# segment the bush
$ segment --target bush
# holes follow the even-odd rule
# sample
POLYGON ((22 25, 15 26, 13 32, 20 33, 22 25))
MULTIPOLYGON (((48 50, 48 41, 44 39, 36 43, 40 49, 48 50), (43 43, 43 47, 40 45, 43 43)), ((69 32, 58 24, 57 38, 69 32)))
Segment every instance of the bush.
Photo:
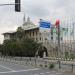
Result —
POLYGON ((43 67, 42 63, 41 65, 40 63, 40 67, 43 67))
POLYGON ((74 54, 70 54, 70 59, 72 59, 72 61, 75 57, 75 55, 74 54))
POLYGON ((15 39, 5 40, 1 46, 0 44, 0 53, 5 56, 14 56, 27 57, 35 57, 36 54, 39 46, 41 46, 41 44, 36 42, 32 39, 28 39, 22 38, 24 39, 17 39, 19 40, 15 39))
POLYGON ((44 66, 47 67, 47 65, 44 66))
POLYGON ((53 63, 49 65, 49 69, 53 69, 55 67, 53 63))

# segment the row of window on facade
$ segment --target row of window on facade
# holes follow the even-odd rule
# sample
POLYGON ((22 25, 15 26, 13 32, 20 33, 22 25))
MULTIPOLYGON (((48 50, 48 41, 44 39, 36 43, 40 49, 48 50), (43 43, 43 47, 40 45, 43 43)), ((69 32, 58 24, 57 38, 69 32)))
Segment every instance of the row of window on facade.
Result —
MULTIPOLYGON (((31 38, 32 38, 36 40, 36 41, 40 40, 41 41, 48 40, 45 36, 43 39, 42 35, 43 34, 35 31, 33 32, 29 32, 30 39, 31 38), (37 37, 37 38, 36 39, 36 37, 37 37)), ((54 35, 51 35, 50 39, 52 40, 56 39, 54 40, 58 40, 58 38, 55 34, 55 38, 54 35)), ((60 38, 61 42, 63 39, 61 36, 60 38)))
MULTIPOLYGON (((41 37, 39 38, 32 38, 36 40, 34 41, 48 41, 48 39, 46 38, 41 37)), ((56 39, 52 37, 50 38, 52 41, 56 40, 57 42, 58 38, 56 36, 56 39)), ((62 42, 62 37, 60 39, 62 42)))

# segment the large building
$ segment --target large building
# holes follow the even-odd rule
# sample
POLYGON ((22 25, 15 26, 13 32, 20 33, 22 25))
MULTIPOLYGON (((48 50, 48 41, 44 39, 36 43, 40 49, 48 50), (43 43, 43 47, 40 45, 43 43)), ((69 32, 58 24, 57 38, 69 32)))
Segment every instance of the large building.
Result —
MULTIPOLYGON (((35 24, 31 22, 30 18, 28 16, 27 21, 24 16, 23 22, 24 21, 22 26, 20 27, 24 30, 23 37, 26 38, 31 38, 38 42, 42 42, 40 43, 44 44, 42 45, 46 47, 48 54, 48 56, 55 56, 56 57, 58 52, 56 46, 57 48, 58 37, 59 36, 55 33, 50 32, 52 33, 40 33, 40 30, 39 25, 35 25, 35 24)), ((17 38, 17 31, 13 31, 15 32, 9 32, 3 33, 4 37, 4 40, 8 40, 17 38)), ((61 36, 60 38, 61 38, 60 42, 61 41, 63 40, 61 36)))

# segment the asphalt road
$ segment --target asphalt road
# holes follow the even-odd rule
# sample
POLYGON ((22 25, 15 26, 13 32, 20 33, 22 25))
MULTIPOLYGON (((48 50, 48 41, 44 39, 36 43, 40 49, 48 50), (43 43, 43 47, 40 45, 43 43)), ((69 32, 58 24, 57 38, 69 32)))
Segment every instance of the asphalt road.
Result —
POLYGON ((49 69, 47 69, 36 68, 29 66, 21 65, 7 62, 3 61, 0 61, 0 75, 73 75, 71 74, 63 73, 55 71, 52 70, 51 72, 49 69))

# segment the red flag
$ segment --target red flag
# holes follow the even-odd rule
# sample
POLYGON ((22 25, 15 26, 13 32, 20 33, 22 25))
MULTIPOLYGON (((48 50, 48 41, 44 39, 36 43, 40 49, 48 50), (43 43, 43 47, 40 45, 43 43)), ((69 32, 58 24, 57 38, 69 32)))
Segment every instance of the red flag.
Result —
POLYGON ((60 24, 60 20, 56 20, 55 25, 57 28, 60 24))

